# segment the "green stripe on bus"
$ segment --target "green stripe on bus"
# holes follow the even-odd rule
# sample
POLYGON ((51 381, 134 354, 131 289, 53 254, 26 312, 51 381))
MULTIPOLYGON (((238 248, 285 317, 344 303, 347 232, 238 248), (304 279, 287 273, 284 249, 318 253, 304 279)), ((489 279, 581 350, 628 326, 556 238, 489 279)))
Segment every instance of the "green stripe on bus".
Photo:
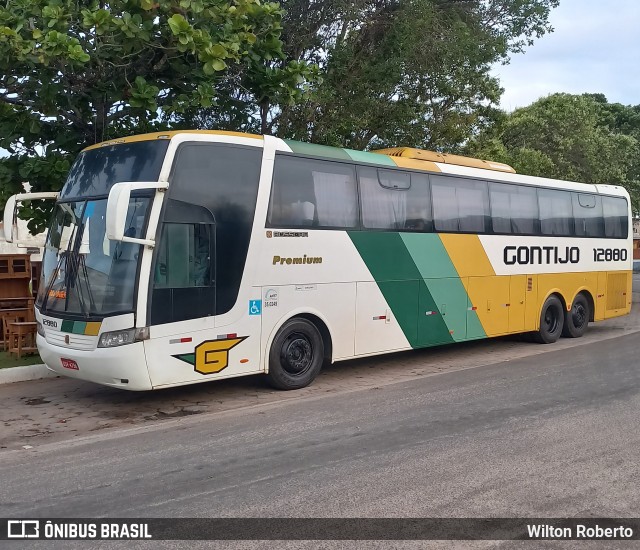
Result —
POLYGON ((68 320, 63 320, 61 326, 61 332, 73 333, 74 321, 68 320))
POLYGON ((454 341, 441 315, 425 315, 425 312, 437 311, 437 307, 430 290, 417 267, 400 234, 388 232, 349 232, 350 238, 370 271, 411 346, 418 347, 454 341))
POLYGON ((395 163, 391 158, 386 155, 360 151, 346 149, 344 150, 352 160, 359 162, 382 165, 387 166, 398 167, 395 163))
POLYGON ((86 322, 79 321, 75 321, 71 332, 74 334, 84 334, 86 326, 86 322))
POLYGON ((475 311, 471 310, 472 305, 465 288, 438 234, 363 232, 349 232, 350 237, 371 273, 412 347, 421 347, 485 337, 486 333, 475 311))
POLYGON ((423 279, 458 277, 458 273, 453 264, 438 234, 410 233, 401 233, 399 235, 410 254, 423 279))
POLYGON ((290 147, 293 152, 311 156, 317 156, 345 160, 351 160, 351 157, 343 149, 321 145, 312 144, 289 140, 284 140, 286 144, 290 147))
MULTIPOLYGON (((445 307, 442 317, 448 328, 450 336, 456 341, 484 337, 486 334, 475 311, 469 309, 472 305, 467 293, 455 267, 438 234, 402 233, 400 235, 436 303, 439 313, 445 307)), ((423 320, 419 324, 418 332, 422 340, 429 341, 429 336, 421 334, 429 330, 427 321, 423 320)), ((420 320, 427 310, 426 305, 420 308, 420 320)))
POLYGON ((410 253, 405 246, 398 232, 354 231, 349 232, 349 236, 377 282, 382 281, 403 281, 412 280, 416 281, 422 278, 410 253))
POLYGON ((187 354, 182 354, 174 355, 172 356, 191 365, 195 365, 195 353, 189 353, 187 354))

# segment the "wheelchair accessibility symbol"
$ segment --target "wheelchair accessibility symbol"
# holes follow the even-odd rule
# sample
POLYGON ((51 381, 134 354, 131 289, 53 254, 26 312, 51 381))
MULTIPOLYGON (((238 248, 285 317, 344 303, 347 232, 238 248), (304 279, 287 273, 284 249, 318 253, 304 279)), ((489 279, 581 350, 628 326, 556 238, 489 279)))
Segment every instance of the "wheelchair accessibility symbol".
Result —
POLYGON ((249 305, 249 315, 261 315, 262 304, 262 300, 250 300, 249 305))

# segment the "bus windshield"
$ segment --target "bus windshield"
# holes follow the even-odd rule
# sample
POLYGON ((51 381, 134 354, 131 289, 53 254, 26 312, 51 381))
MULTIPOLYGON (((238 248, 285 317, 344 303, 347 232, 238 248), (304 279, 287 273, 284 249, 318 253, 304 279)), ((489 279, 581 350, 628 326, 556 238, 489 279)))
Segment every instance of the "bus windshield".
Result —
MULTIPOLYGON (((154 140, 110 145, 85 151, 78 158, 72 167, 55 209, 46 243, 43 257, 42 272, 36 305, 46 314, 60 314, 89 318, 133 311, 136 276, 141 249, 139 244, 111 241, 106 236, 105 220, 108 193, 115 183, 123 181, 157 181, 168 145, 168 140, 154 140)), ((143 239, 151 194, 146 192, 132 197, 129 202, 125 236, 143 239)))
POLYGON ((106 197, 114 184, 118 182, 157 181, 159 176, 162 164, 169 144, 169 140, 150 140, 109 145, 87 150, 81 153, 72 166, 66 182, 60 194, 60 200, 68 200, 80 198, 106 197))
MULTIPOLYGON (((106 199, 70 202, 57 204, 45 248, 41 283, 37 303, 44 313, 64 313, 87 318, 122 312, 132 311, 134 306, 133 300, 140 245, 107 240, 105 229, 106 199)), ((142 238, 150 197, 131 198, 127 215, 127 236, 142 238)))

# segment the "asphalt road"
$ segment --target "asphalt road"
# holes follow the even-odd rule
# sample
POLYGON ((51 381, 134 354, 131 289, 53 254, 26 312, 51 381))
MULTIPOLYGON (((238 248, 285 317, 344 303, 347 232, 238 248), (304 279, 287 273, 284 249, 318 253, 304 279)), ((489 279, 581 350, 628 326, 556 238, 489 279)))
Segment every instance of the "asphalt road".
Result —
POLYGON ((49 443, 81 438, 98 432, 117 431, 127 427, 153 425, 177 418, 195 415, 219 415, 230 411, 292 401, 307 401, 320 397, 363 391, 427 377, 535 356, 542 357, 553 351, 570 349, 640 331, 640 293, 634 292, 635 301, 631 314, 592 324, 585 335, 580 339, 562 338, 551 346, 527 342, 518 336, 495 338, 371 357, 337 363, 323 370, 311 386, 292 392, 284 392, 271 389, 259 375, 147 392, 129 392, 64 377, 0 385, 0 454, 27 446, 38 447, 49 443))
POLYGON ((304 400, 278 402, 216 414, 204 414, 62 442, 47 444, 28 450, 7 451, 0 455, 0 517, 242 517, 490 517, 521 516, 574 517, 636 517, 640 508, 640 486, 638 412, 640 408, 640 373, 636 333, 626 336, 473 369, 425 377, 346 394, 317 396, 304 400))

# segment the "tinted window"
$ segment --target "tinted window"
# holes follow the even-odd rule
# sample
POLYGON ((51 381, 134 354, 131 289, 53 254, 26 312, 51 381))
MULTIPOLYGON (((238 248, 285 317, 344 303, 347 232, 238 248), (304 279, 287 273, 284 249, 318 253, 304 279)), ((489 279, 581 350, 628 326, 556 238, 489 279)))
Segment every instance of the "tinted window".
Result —
POLYGON ((359 167, 358 174, 360 185, 362 218, 364 228, 409 231, 427 231, 431 230, 430 209, 430 196, 427 176, 419 174, 411 174, 406 172, 368 167, 359 167))
POLYGON ((565 191, 561 191, 548 189, 538 189, 538 198, 540 213, 540 218, 541 234, 547 235, 571 236, 573 233, 573 219, 571 193, 565 191))
POLYGON ((601 196, 577 193, 572 193, 573 207, 573 211, 575 223, 575 235, 581 237, 600 237, 604 236, 604 224, 602 214, 602 201, 601 196))
POLYGON ((112 145, 89 150, 80 154, 73 165, 60 195, 61 199, 84 196, 102 196, 107 195, 114 184, 119 182, 142 181, 157 181, 170 140, 152 140, 112 145))
MULTIPOLYGON (((211 250, 212 242, 212 229, 206 224, 164 223, 158 246, 158 256, 155 268, 154 281, 156 288, 176 288, 206 286, 211 286, 212 280, 211 250)), ((207 313, 213 313, 212 309, 207 313)))
POLYGON ((602 197, 603 210, 604 218, 605 236, 612 238, 626 238, 628 235, 628 207, 626 199, 617 197, 602 197))
POLYGON ((538 234, 538 206, 536 188, 495 183, 490 183, 490 200, 493 231, 497 233, 516 234, 538 234))
POLYGON ((384 189, 399 190, 408 190, 410 187, 410 173, 386 169, 376 169, 377 177, 379 183, 384 189))
POLYGON ((431 195, 428 177, 423 174, 411 173, 411 186, 407 208, 407 218, 405 222, 404 230, 411 231, 433 231, 433 226, 431 200, 431 195))
MULTIPOLYGON (((152 299, 151 318, 152 324, 159 324, 209 316, 215 314, 215 277, 214 252, 215 226, 210 223, 176 223, 164 221, 161 234, 156 249, 156 258, 153 277, 154 287, 152 299)), ((195 219, 203 217, 197 212, 203 208, 185 204, 183 211, 191 210, 195 219)), ((177 217, 174 212, 173 218, 177 217)))
POLYGON ((486 182, 477 181, 451 177, 430 176, 433 198, 433 213, 435 230, 445 232, 450 231, 475 232, 482 233, 487 231, 487 220, 489 216, 489 202, 486 182))
POLYGON ((448 184, 451 183, 447 178, 441 184, 432 176, 432 190, 434 227, 437 231, 448 232, 455 232, 459 230, 459 224, 458 207, 455 186, 448 184))
MULTIPOLYGON (((203 207, 214 216, 216 230, 215 257, 216 272, 216 313, 221 314, 230 310, 235 303, 246 259, 255 210, 262 152, 260 148, 196 142, 182 144, 178 149, 171 177, 169 192, 169 198, 203 207)), ((183 223, 192 221, 184 218, 183 223)))
POLYGON ((275 162, 273 184, 267 221, 269 225, 279 227, 306 227, 353 228, 358 222, 357 209, 355 169, 352 165, 333 162, 278 155, 275 162))
POLYGON ((456 183, 456 188, 459 207, 460 227, 460 231, 477 232, 487 232, 487 222, 489 218, 489 205, 487 189, 487 184, 484 182, 472 181, 456 183))

